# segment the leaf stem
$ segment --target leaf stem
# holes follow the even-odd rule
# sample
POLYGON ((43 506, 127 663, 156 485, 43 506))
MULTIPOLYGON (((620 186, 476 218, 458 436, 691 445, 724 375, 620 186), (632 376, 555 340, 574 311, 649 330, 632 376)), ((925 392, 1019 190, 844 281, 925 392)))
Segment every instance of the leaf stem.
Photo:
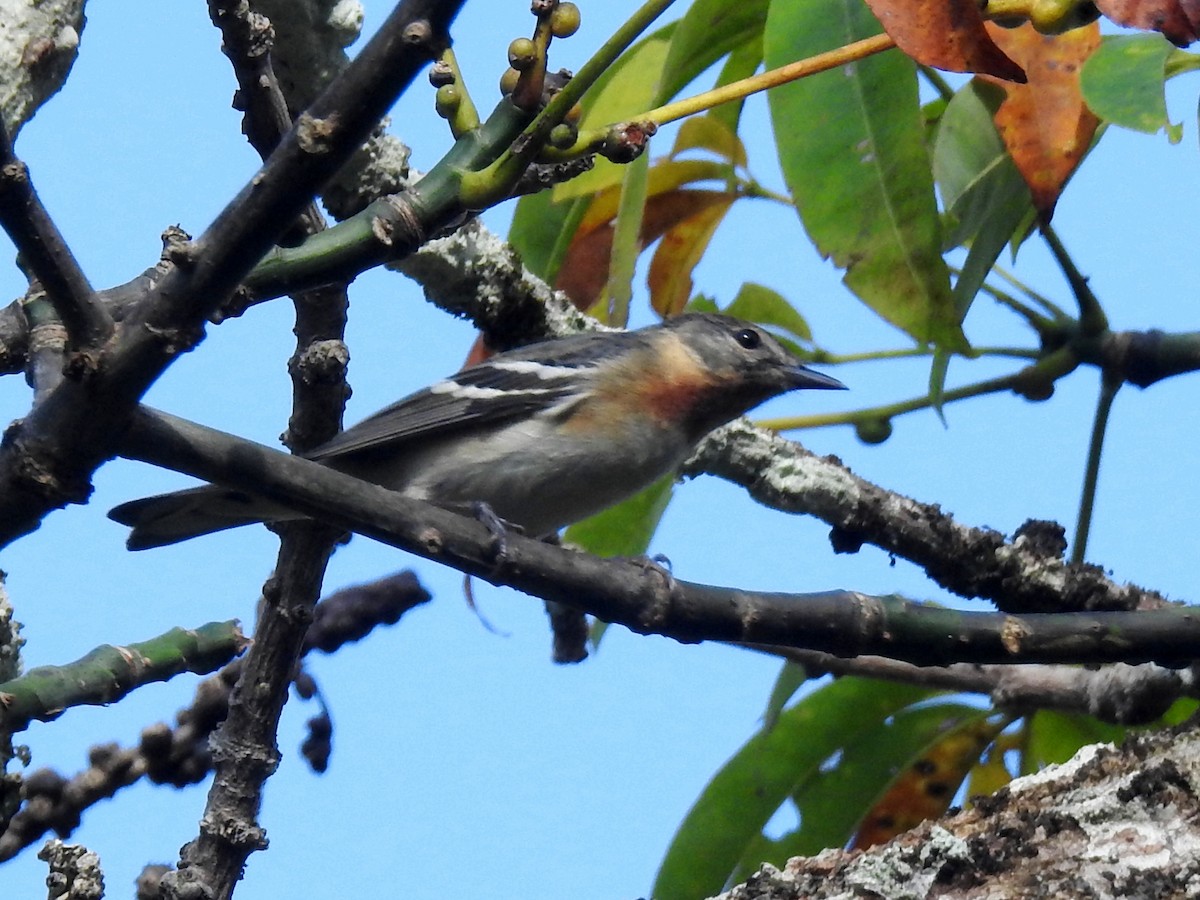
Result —
MULTIPOLYGON (((467 174, 467 180, 483 184, 511 184, 525 167, 544 147, 552 129, 566 118, 567 114, 582 96, 626 49, 672 4, 675 0, 647 0, 595 53, 534 118, 519 136, 484 170, 467 174)), ((473 185, 475 192, 481 192, 481 188, 473 185)))
MULTIPOLYGON (((757 420, 754 424, 767 429, 777 431, 822 427, 852 423, 861 420, 889 419, 907 413, 928 408, 932 405, 930 395, 926 394, 912 399, 862 410, 814 415, 757 420)), ((1012 389, 1017 382, 1020 372, 945 391, 942 397, 943 403, 1012 389)))
POLYGON ((742 99, 752 94, 856 61, 894 47, 894 41, 885 34, 879 34, 757 75, 721 86, 686 99, 666 104, 637 117, 639 121, 646 120, 662 125, 725 103, 742 99))
POLYGON ((1071 563, 1080 564, 1084 563, 1093 515, 1103 443, 1112 406, 1116 395, 1122 383, 1120 377, 1112 377, 1106 371, 1102 376, 1100 391, 1090 439, 1082 493, 1071 556, 1071 563))
POLYGON ((1080 325, 1085 335, 1096 335, 1107 331, 1109 327, 1107 318, 1100 303, 1088 284, 1088 280, 1079 270, 1051 225, 1047 223, 1041 229, 1042 235, 1069 284, 1080 310, 1080 325))

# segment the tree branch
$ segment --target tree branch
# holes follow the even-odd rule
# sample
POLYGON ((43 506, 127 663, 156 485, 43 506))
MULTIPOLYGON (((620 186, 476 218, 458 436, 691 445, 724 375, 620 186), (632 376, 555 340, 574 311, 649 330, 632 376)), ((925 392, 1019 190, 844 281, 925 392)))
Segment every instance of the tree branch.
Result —
MULTIPOLYGON (((215 773, 197 838, 183 848, 179 870, 164 874, 159 884, 167 893, 190 894, 202 886, 209 896, 228 897, 241 877, 250 853, 266 846, 265 833, 258 822, 263 786, 278 764, 277 737, 280 715, 302 653, 304 640, 339 531, 317 522, 298 522, 280 527, 281 544, 274 574, 264 587, 253 644, 231 695, 227 718, 211 740, 215 773)), ((329 439, 339 430, 347 389, 344 376, 348 357, 343 342, 348 302, 344 284, 318 288, 295 297, 297 345, 289 366, 293 384, 293 412, 287 433, 289 447, 302 452, 329 439)), ((263 156, 272 152, 289 123, 287 108, 270 64, 271 23, 252 13, 245 4, 210 0, 210 16, 223 32, 225 49, 238 75, 249 138, 263 156)), ((325 222, 314 202, 308 205, 297 229, 302 236, 323 230, 325 222)))
POLYGON ((1098 670, 1056 665, 981 665, 959 663, 948 666, 921 666, 877 656, 864 656, 848 659, 817 651, 757 645, 742 645, 807 667, 811 677, 829 674, 877 679, 917 685, 961 693, 985 694, 997 708, 1017 712, 1045 709, 1084 714, 1118 725, 1142 725, 1155 721, 1180 697, 1197 695, 1195 669, 1174 670, 1151 664, 1135 666, 1117 663, 1098 670))
POLYGON ((114 328, 112 318, 96 297, 86 277, 33 187, 27 167, 16 157, 6 128, 0 120, 0 223, 18 249, 21 261, 41 285, 70 336, 73 349, 80 352, 97 348, 112 336, 114 328))
POLYGON ((80 502, 88 497, 91 473, 114 452, 115 435, 142 394, 174 358, 201 339, 204 320, 213 313, 363 139, 440 43, 462 0, 407 0, 399 5, 357 58, 303 115, 264 166, 195 243, 174 258, 175 266, 159 279, 122 324, 118 347, 106 354, 88 379, 63 381, 8 437, 0 451, 0 546, 33 529, 47 512, 68 502, 80 502))
POLYGON ((67 665, 38 667, 13 680, 0 684, 0 729, 11 735, 27 727, 32 720, 52 721, 73 705, 105 705, 115 702, 142 685, 167 680, 185 671, 206 674, 224 665, 245 648, 247 642, 235 622, 231 622, 211 623, 196 629, 175 628, 151 640, 124 646, 102 645, 76 661, 67 665))
POLYGON ((1001 610, 1016 613, 1085 610, 1089 611, 1156 608, 1167 603, 1160 594, 1130 585, 1115 585, 1098 566, 1069 564, 1043 551, 1037 541, 1020 537, 1010 542, 994 530, 963 526, 935 505, 922 503, 885 490, 856 476, 836 458, 819 458, 798 444, 740 420, 726 427, 707 439, 685 467, 685 474, 711 473, 744 487, 757 502, 787 512, 813 515, 832 526, 834 552, 852 553, 867 542, 923 567, 930 578, 943 587, 966 598, 981 597, 993 601, 1001 610))
MULTIPOLYGON (((686 642, 717 640, 789 645, 847 655, 876 654, 925 665, 958 662, 1156 662, 1181 666, 1200 654, 1200 620, 1192 609, 1179 607, 1141 612, 1012 615, 962 612, 842 591, 803 595, 758 593, 675 581, 635 563, 595 558, 510 534, 503 555, 496 556, 494 536, 479 523, 312 463, 158 412, 145 410, 135 421, 121 447, 124 455, 237 488, 487 580, 578 608, 641 633, 658 633, 686 642)), ((1062 592, 1076 591, 1073 572, 1063 572, 1062 592)))
MULTIPOLYGON (((79 825, 84 812, 95 804, 114 796, 119 790, 145 778, 155 784, 181 787, 202 781, 212 771, 211 734, 228 716, 230 694, 243 669, 241 658, 198 684, 192 703, 177 713, 174 728, 164 722, 144 728, 137 745, 123 748, 114 743, 93 746, 89 752, 89 767, 68 779, 49 769, 40 769, 25 777, 21 789, 21 806, 9 822, 0 822, 0 863, 12 858, 51 830, 65 838, 79 825)), ((304 641, 304 652, 333 653, 346 644, 363 638, 379 625, 394 625, 407 611, 430 600, 430 596, 411 571, 406 570, 376 581, 339 590, 320 601, 304 641)))

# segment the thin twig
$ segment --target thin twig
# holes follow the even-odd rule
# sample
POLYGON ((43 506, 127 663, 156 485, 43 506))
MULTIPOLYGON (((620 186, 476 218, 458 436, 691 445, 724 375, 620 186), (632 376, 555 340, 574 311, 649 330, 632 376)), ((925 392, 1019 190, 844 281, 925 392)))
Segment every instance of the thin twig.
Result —
POLYGON ((22 262, 42 286, 68 332, 73 349, 83 351, 98 347, 108 340, 114 330, 112 318, 100 302, 61 233, 42 204, 32 184, 27 167, 16 156, 6 128, 0 121, 0 222, 19 252, 22 262))
POLYGON ((1109 417, 1115 397, 1122 383, 1121 379, 1104 372, 1101 378, 1101 385, 1088 448, 1087 461, 1075 532, 1075 538, 1072 544, 1071 561, 1077 564, 1084 563, 1093 514, 1102 453, 1109 417))

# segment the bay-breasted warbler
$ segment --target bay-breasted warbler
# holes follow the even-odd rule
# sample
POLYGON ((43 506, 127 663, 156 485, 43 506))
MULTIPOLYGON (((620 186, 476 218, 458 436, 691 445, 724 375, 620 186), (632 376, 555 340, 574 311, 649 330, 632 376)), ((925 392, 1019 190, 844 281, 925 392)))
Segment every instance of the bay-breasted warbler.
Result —
MULTIPOLYGON (((403 399, 346 430, 308 454, 308 458, 414 498, 452 508, 483 504, 496 516, 533 536, 547 534, 618 503, 678 467, 707 433, 773 396, 798 388, 844 388, 840 381, 808 369, 766 330, 745 321, 717 314, 690 314, 635 331, 581 334, 537 343, 497 355, 403 399)), ((110 518, 133 527, 127 542, 129 549, 146 549, 253 522, 299 518, 299 514, 236 490, 207 486, 127 502, 111 510, 110 518)))

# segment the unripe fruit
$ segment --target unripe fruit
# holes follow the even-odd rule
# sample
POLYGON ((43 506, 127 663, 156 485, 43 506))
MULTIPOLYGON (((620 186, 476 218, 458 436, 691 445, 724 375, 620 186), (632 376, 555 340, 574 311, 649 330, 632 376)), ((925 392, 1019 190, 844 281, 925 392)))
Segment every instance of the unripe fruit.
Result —
POLYGON ((520 75, 518 71, 510 67, 502 75, 499 82, 500 90, 503 95, 510 95, 516 88, 520 75))
POLYGON ((1029 15, 1031 24, 1040 34, 1055 35, 1088 24, 1098 16, 1098 11, 1093 3, 1076 0, 1034 0, 1031 6, 1029 15))
POLYGON ((882 444, 892 435, 893 427, 890 418, 873 418, 857 421, 855 425, 856 435, 860 441, 866 444, 882 444))
POLYGON ((524 71, 536 64, 538 56, 536 46, 533 41, 527 38, 516 38, 510 44, 508 50, 508 59, 510 66, 518 71, 524 71))
POLYGON ((435 95, 435 110, 439 116, 448 119, 455 115, 461 103, 462 97, 460 89, 454 84, 439 87, 435 95))
POLYGON ((578 137, 578 131, 573 125, 565 123, 560 123, 553 128, 548 137, 548 142, 552 147, 563 150, 570 148, 574 145, 578 137))
POLYGON ((567 38, 574 34, 581 25, 581 16, 580 11, 576 4, 571 2, 561 2, 553 12, 550 17, 551 32, 555 38, 567 38))

